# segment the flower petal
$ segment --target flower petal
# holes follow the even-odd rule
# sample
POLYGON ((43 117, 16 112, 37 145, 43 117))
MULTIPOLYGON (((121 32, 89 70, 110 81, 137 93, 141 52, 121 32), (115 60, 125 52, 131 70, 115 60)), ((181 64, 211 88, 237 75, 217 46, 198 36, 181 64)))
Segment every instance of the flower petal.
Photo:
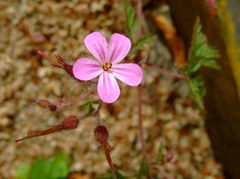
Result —
POLYGON ((104 73, 100 75, 98 83, 98 88, 97 86, 98 94, 99 96, 102 101, 107 103, 111 103, 115 102, 118 98, 120 94, 120 89, 116 80, 112 74, 108 72, 104 72, 104 73))
POLYGON ((84 80, 85 81, 90 80, 96 77, 102 73, 103 73, 103 70, 100 63, 97 61, 92 59, 86 58, 80 58, 74 63, 73 68, 73 73, 76 78, 80 80, 84 80))
POLYGON ((105 61, 107 52, 108 44, 106 39, 104 35, 99 32, 94 32, 85 37, 84 42, 84 43, 86 47, 97 60, 102 63, 105 61))
POLYGON ((138 86, 142 81, 143 77, 143 73, 142 69, 139 65, 132 63, 125 63, 123 64, 114 64, 112 68, 113 74, 116 78, 120 80, 126 84, 132 86, 138 86))
POLYGON ((108 52, 108 56, 107 59, 113 63, 117 63, 124 59, 127 55, 131 47, 131 42, 126 36, 116 33, 111 36, 108 52))

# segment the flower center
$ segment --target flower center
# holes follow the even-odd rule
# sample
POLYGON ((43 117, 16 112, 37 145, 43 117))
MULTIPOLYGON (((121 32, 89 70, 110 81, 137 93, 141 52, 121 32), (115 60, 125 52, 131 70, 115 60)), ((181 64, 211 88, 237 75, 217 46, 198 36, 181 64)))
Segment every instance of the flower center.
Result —
POLYGON ((109 71, 111 69, 112 65, 110 62, 105 62, 102 66, 103 70, 105 71, 109 71))

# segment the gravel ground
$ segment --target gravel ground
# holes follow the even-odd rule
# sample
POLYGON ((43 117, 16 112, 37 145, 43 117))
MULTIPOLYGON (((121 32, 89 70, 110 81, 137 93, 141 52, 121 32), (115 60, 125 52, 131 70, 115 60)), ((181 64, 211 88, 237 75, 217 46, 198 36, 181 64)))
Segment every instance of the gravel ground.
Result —
MULTIPOLYGON (((97 123, 96 118, 90 118, 81 122, 78 128, 74 130, 61 132, 42 137, 36 138, 16 144, 13 140, 57 124, 65 117, 71 115, 81 115, 86 111, 79 107, 82 103, 62 112, 53 112, 42 108, 30 102, 31 99, 47 99, 53 102, 70 101, 82 95, 91 88, 88 84, 79 84, 61 70, 51 66, 50 62, 37 55, 37 51, 41 50, 52 55, 60 55, 72 64, 79 57, 89 55, 83 44, 83 38, 92 31, 100 31, 109 36, 114 32, 124 33, 124 20, 123 11, 122 0, 83 0, 63 1, 46 1, 42 0, 30 1, 25 0, 17 1, 0 1, 0 130, 0 178, 14 178, 15 168, 23 163, 29 163, 38 157, 47 157, 59 150, 63 150, 73 157, 72 170, 87 174, 90 179, 105 173, 108 169, 104 154, 95 140, 93 131, 97 123)), ((214 159, 209 140, 204 127, 204 120, 200 117, 199 112, 195 109, 186 89, 186 84, 178 80, 163 76, 151 69, 145 68, 145 77, 143 87, 143 112, 146 144, 149 155, 156 160, 162 151, 172 152, 174 156, 172 161, 163 166, 158 166, 163 170, 178 178, 222 178, 221 167, 214 159)), ((121 83, 121 96, 117 102, 111 105, 104 105, 100 112, 101 118, 109 130, 110 134, 109 143, 113 146, 112 157, 117 168, 126 175, 132 175, 136 173, 140 165, 141 155, 141 150, 138 137, 137 118, 137 103, 136 88, 126 86, 121 83)), ((151 61, 169 70, 174 70, 172 59, 167 47, 157 38, 150 46, 145 47, 151 61)), ((97 95, 93 95, 89 99, 97 99, 97 95)))

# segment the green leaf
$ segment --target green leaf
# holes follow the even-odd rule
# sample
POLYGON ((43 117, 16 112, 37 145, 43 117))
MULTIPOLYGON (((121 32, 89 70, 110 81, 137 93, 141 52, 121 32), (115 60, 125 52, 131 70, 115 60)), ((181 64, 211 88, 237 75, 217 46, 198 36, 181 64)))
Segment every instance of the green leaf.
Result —
POLYGON ((202 62, 203 66, 208 67, 214 69, 220 69, 220 68, 214 59, 210 59, 208 60, 202 60, 202 62))
POLYGON ((49 175, 49 178, 56 179, 60 178, 64 178, 68 175, 69 171, 70 173, 69 168, 71 160, 69 156, 68 156, 63 152, 59 152, 57 153, 56 153, 51 163, 51 171, 49 175))
POLYGON ((156 38, 156 36, 154 35, 147 35, 142 37, 141 37, 137 42, 134 47, 135 51, 136 49, 140 49, 143 48, 144 43, 148 42, 156 38))
POLYGON ((207 39, 203 32, 202 31, 202 26, 198 17, 197 19, 194 26, 193 35, 191 45, 189 52, 189 67, 188 72, 191 73, 195 72, 201 68, 202 66, 207 67, 215 69, 220 69, 215 61, 216 58, 219 58, 219 55, 216 49, 210 45, 208 44, 207 39))
POLYGON ((31 166, 28 164, 23 164, 19 166, 18 166, 16 170, 15 178, 18 179, 28 179, 30 168, 31 170, 31 166))
POLYGON ((19 179, 63 179, 67 177, 69 173, 69 168, 71 160, 69 156, 62 152, 57 152, 53 157, 52 159, 36 159, 32 165, 22 165, 17 169, 16 174, 16 178, 19 179))
POLYGON ((203 60, 198 60, 192 61, 189 65, 188 72, 191 73, 198 71, 200 68, 204 66, 207 67, 215 69, 219 69, 219 66, 217 64, 215 60, 211 59, 201 59, 203 60))
POLYGON ((184 67, 180 70, 183 74, 188 75, 190 74, 189 67, 184 67))
POLYGON ((42 179, 49 178, 50 173, 51 171, 50 172, 51 162, 47 159, 37 159, 33 164, 31 170, 30 169, 29 179, 42 179))
POLYGON ((146 158, 143 158, 141 162, 141 163, 138 175, 139 175, 139 178, 146 178, 148 175, 148 169, 149 171, 146 158))
POLYGON ((97 100, 93 101, 88 101, 80 106, 83 107, 87 107, 88 109, 88 114, 92 114, 94 112, 95 108, 92 106, 95 104, 99 104, 99 101, 97 100))
POLYGON ((189 85, 191 92, 192 93, 195 100, 200 108, 203 109, 203 99, 201 99, 205 96, 206 92, 205 88, 204 87, 204 83, 203 79, 199 76, 196 77, 191 79, 189 79, 189 85))
POLYGON ((195 72, 201 68, 202 66, 202 61, 200 60, 198 61, 193 61, 189 64, 189 68, 188 72, 191 73, 195 72))
POLYGON ((135 36, 138 29, 139 25, 138 21, 136 17, 136 13, 134 9, 128 0, 124 0, 124 6, 126 17, 126 22, 129 36, 133 42, 135 40, 135 36))
POLYGON ((93 101, 88 101, 85 103, 80 106, 82 107, 87 107, 92 104, 98 104, 100 102, 97 100, 93 101))
MULTIPOLYGON (((189 65, 183 69, 182 70, 183 74, 189 75, 198 71, 201 67, 206 67, 214 69, 219 69, 219 67, 214 59, 219 58, 219 54, 215 48, 208 44, 207 39, 207 38, 202 31, 202 26, 198 17, 197 19, 194 26, 192 39, 191 46, 189 52, 188 59, 189 57, 189 65)), ((192 77, 190 76, 189 77, 188 81, 189 87, 194 98, 200 108, 203 109, 203 97, 204 97, 206 93, 206 89, 204 87, 204 83, 201 77, 198 76, 194 78, 190 78, 192 77)))

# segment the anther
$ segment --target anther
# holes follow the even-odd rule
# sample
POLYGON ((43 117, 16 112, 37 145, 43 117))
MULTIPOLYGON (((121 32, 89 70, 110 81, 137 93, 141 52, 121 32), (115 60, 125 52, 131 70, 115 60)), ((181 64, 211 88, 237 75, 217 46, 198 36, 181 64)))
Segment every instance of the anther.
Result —
POLYGON ((102 66, 103 70, 105 71, 109 71, 111 69, 112 65, 110 62, 105 62, 102 66))

